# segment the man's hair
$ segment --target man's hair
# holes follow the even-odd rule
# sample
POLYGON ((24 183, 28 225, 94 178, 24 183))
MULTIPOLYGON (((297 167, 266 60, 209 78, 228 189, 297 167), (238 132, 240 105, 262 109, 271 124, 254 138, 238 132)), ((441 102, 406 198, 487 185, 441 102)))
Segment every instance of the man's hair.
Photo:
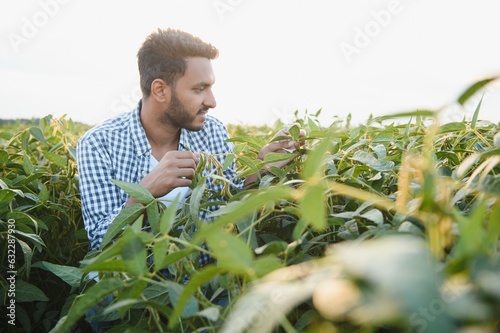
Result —
POLYGON ((215 47, 188 33, 183 31, 168 28, 164 30, 160 29, 150 34, 143 43, 137 54, 140 77, 140 84, 143 95, 147 98, 151 93, 151 84, 156 79, 161 79, 171 86, 175 86, 176 80, 184 74, 186 69, 186 58, 191 57, 204 57, 212 60, 218 57, 218 51, 215 47))

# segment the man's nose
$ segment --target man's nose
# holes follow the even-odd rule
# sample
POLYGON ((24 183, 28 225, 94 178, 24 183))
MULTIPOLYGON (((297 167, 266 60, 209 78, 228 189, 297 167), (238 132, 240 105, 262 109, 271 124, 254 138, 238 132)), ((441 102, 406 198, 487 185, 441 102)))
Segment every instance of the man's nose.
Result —
POLYGON ((212 91, 210 90, 207 95, 204 101, 204 105, 207 107, 211 108, 215 108, 217 103, 216 104, 216 100, 212 91))

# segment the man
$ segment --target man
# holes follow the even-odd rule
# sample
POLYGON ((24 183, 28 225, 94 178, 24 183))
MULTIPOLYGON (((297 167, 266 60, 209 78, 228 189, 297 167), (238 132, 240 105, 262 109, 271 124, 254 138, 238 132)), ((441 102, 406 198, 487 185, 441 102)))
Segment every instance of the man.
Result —
MULTIPOLYGON (((92 249, 98 248, 109 225, 122 209, 135 201, 113 183, 113 179, 140 184, 155 197, 167 202, 177 196, 182 200, 186 197, 198 163, 199 153, 204 152, 217 156, 223 164, 224 154, 232 152, 233 144, 226 142, 228 135, 223 124, 207 112, 217 106, 212 89, 215 79, 211 63, 218 55, 218 50, 213 46, 183 31, 167 29, 154 32, 146 38, 138 52, 138 62, 142 99, 134 110, 111 119, 85 133, 78 143, 77 156, 83 217, 92 249)), ((262 159, 266 154, 294 147, 295 142, 284 140, 266 145, 258 155, 262 159)), ((223 172, 225 177, 238 187, 256 180, 256 175, 250 176, 244 181, 237 179, 233 165, 223 172)), ((222 185, 207 182, 207 187, 216 192, 220 192, 222 185)), ((272 164, 279 167, 285 165, 286 161, 272 164)), ((284 131, 277 135, 286 135, 284 131)))

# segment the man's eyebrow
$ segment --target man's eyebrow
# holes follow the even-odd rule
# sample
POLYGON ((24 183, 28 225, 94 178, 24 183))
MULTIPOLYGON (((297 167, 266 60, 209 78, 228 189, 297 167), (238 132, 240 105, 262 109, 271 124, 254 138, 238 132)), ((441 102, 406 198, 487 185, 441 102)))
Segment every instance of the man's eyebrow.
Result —
POLYGON ((208 82, 202 81, 193 85, 196 86, 200 86, 204 87, 208 86, 212 86, 215 82, 210 83, 208 82))

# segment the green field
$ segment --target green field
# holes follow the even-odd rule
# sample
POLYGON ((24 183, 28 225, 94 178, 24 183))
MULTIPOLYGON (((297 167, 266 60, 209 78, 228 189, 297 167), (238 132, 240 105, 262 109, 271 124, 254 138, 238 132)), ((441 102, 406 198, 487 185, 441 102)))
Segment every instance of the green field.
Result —
MULTIPOLYGON (((304 115, 289 129, 292 139, 305 142, 295 159, 284 168, 272 168, 251 188, 231 193, 227 179, 214 178, 228 186, 222 194, 207 192, 204 179, 199 177, 184 208, 178 211, 165 207, 135 184, 117 184, 143 204, 128 206, 112 223, 99 251, 90 252, 82 220, 75 155, 76 141, 88 127, 65 118, 46 117, 35 123, 6 124, 0 130, 0 234, 2 250, 2 308, 7 308, 6 327, 16 332, 90 332, 83 314, 111 294, 114 300, 99 316, 116 322, 112 332, 322 332, 498 332, 500 325, 500 125, 481 120, 480 103, 471 121, 438 124, 438 111, 419 110, 370 120, 354 127, 341 120, 325 126, 317 121, 318 113, 304 115), (222 202, 222 206, 210 224, 198 221, 198 211, 222 202), (196 258, 200 251, 208 252, 217 262, 200 268, 196 258), (143 230, 142 223, 146 213, 152 230, 143 230), (89 278, 88 272, 99 272, 99 282, 89 278), (305 138, 298 137, 300 127, 308 130, 305 138), (228 304, 216 302, 224 294, 228 304), (169 279, 161 272, 167 269, 169 279)), ((263 162, 255 159, 258 152, 284 124, 278 123, 271 126, 227 126, 236 151, 226 157, 227 163, 235 160, 242 178, 265 165, 290 156, 270 153, 263 162)), ((483 81, 466 90, 458 101, 463 104, 489 82, 483 81)), ((209 156, 203 156, 206 166, 217 161, 209 156)), ((215 163, 216 175, 225 167, 215 163)))

